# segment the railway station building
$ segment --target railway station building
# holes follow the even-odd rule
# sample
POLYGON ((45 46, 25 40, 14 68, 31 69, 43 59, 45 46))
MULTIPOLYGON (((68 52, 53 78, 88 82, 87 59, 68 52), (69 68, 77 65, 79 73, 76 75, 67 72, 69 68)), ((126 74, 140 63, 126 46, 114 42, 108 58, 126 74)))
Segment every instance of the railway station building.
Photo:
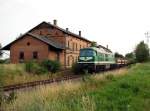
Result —
POLYGON ((31 60, 43 61, 44 59, 57 60, 61 63, 61 65, 65 68, 72 66, 73 63, 77 61, 79 54, 80 49, 83 48, 88 47, 90 46, 92 42, 89 40, 83 37, 82 38, 81 31, 79 31, 79 34, 77 34, 70 32, 68 28, 64 29, 59 27, 57 24, 57 20, 54 20, 52 24, 48 22, 43 22, 34 27, 33 28, 10 43, 2 48, 1 50, 6 50, 10 51, 10 59, 11 63, 19 63, 31 60))

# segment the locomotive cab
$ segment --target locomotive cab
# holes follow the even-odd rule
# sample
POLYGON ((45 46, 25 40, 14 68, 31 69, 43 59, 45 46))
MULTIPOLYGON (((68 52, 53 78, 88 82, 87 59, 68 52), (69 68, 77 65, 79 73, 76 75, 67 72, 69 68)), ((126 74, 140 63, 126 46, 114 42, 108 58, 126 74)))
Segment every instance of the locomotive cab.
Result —
POLYGON ((89 71, 88 72, 94 71, 95 67, 95 63, 94 62, 96 58, 97 54, 97 52, 91 48, 85 48, 80 50, 80 54, 78 60, 78 64, 81 66, 79 67, 83 67, 81 68, 89 71))

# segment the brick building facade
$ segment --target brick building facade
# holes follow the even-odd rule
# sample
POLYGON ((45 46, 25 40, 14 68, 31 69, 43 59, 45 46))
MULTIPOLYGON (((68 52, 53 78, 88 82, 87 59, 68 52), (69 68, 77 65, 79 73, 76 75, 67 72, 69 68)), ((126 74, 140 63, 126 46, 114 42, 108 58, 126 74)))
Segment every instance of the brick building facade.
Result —
POLYGON ((80 30, 78 35, 73 33, 68 30, 68 28, 64 29, 60 28, 57 24, 57 22, 55 19, 53 24, 52 24, 45 22, 43 22, 38 25, 30 30, 26 33, 21 36, 9 44, 2 48, 2 50, 10 50, 10 59, 12 63, 17 63, 26 61, 34 59, 41 61, 45 59, 56 60, 60 61, 61 65, 65 67, 70 67, 73 63, 77 61, 79 54, 80 49, 83 48, 88 47, 91 45, 91 41, 90 41, 86 39, 81 36, 81 32, 80 30))

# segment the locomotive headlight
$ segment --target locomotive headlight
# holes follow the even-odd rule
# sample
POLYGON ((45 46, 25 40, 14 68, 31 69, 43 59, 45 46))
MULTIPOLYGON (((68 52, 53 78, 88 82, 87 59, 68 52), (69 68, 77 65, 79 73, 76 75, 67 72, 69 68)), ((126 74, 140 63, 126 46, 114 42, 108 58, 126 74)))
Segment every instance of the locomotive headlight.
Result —
POLYGON ((92 60, 94 58, 92 57, 86 57, 87 62, 88 60, 92 60))
POLYGON ((80 57, 79 59, 84 61, 85 59, 85 57, 80 57))

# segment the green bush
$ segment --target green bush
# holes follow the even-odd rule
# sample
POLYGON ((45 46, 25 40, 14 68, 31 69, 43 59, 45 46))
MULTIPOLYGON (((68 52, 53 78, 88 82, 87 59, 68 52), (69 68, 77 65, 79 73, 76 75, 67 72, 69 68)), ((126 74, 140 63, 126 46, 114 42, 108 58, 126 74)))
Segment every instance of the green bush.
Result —
POLYGON ((47 71, 47 69, 43 67, 38 63, 34 61, 30 61, 25 63, 25 68, 26 72, 30 73, 39 74, 45 74, 47 71))
POLYGON ((60 61, 47 60, 49 59, 45 60, 44 60, 41 65, 45 68, 50 72, 54 73, 58 71, 59 70, 61 66, 59 62, 60 61))
POLYGON ((41 66, 39 63, 34 63, 33 66, 32 73, 40 75, 40 74, 44 74, 48 72, 46 68, 41 66))
POLYGON ((33 66, 33 62, 30 61, 25 63, 25 68, 26 72, 31 73, 32 71, 33 66))
POLYGON ((6 64, 10 63, 10 59, 0 59, 0 64, 6 64))
POLYGON ((5 60, 0 59, 0 64, 6 63, 5 62, 5 60))

